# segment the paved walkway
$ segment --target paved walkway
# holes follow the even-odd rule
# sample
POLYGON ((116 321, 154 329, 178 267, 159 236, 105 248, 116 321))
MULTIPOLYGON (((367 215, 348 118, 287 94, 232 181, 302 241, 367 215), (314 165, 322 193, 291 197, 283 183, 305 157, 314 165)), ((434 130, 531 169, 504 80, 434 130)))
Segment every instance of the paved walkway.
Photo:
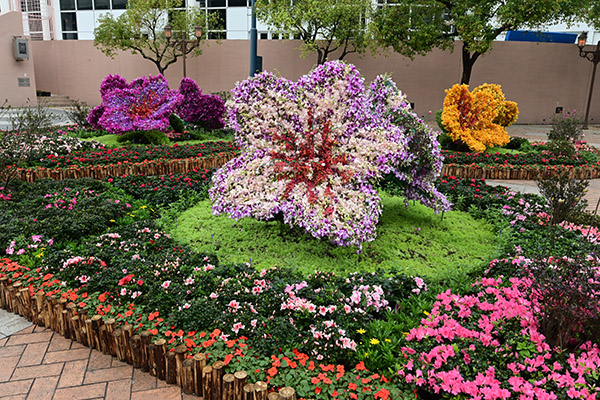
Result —
MULTIPOLYGON (((29 327, 0 340, 0 399, 62 400, 83 399, 134 400, 145 400, 154 398, 162 400, 190 400, 198 397, 183 394, 180 388, 166 383, 114 358, 83 346, 75 341, 69 340, 50 330, 29 324, 29 327)), ((0 322, 4 328, 5 316, 0 322)))
MULTIPOLYGON (((506 128, 510 136, 517 136, 526 138, 532 141, 543 141, 547 140, 547 133, 551 130, 551 125, 514 125, 506 128)), ((534 181, 508 180, 486 180, 486 183, 496 186, 507 186, 513 190, 525 193, 533 193, 540 194, 534 181)), ((593 212, 600 198, 600 179, 592 179, 588 188, 588 192, 585 198, 588 202, 588 211, 593 212)), ((589 130, 585 130, 585 136, 584 140, 589 144, 600 149, 600 125, 592 125, 589 130)))

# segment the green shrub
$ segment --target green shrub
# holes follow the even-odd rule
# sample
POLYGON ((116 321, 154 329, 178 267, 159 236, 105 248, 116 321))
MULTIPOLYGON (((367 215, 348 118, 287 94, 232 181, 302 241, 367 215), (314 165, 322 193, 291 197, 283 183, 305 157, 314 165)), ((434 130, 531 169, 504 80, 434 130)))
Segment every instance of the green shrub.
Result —
POLYGON ((65 112, 67 116, 72 122, 76 124, 81 128, 89 128, 90 126, 87 120, 91 108, 84 102, 79 101, 75 101, 74 105, 70 107, 65 109, 65 112))
POLYGON ((583 122, 576 114, 574 110, 572 113, 567 112, 563 114, 554 116, 552 120, 552 128, 548 135, 548 139, 551 141, 568 141, 572 142, 579 141, 583 138, 583 122))
POLYGON ((175 132, 179 133, 183 133, 183 132, 185 128, 185 123, 177 114, 173 113, 169 116, 169 122, 171 127, 175 132))
POLYGON ((166 134, 163 132, 155 130, 149 131, 133 131, 127 132, 122 135, 117 135, 117 142, 121 143, 125 143, 129 141, 133 143, 160 145, 169 144, 170 141, 166 134))
POLYGON ((504 146, 503 147, 507 149, 520 150, 523 145, 529 145, 529 143, 528 139, 514 136, 510 138, 510 142, 504 146))

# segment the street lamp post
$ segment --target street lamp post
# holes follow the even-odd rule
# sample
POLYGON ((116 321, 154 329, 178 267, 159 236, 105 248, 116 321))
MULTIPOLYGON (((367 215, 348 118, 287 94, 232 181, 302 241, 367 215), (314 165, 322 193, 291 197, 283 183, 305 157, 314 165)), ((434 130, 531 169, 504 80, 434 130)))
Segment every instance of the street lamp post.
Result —
POLYGON ((189 40, 187 37, 187 31, 182 31, 182 36, 180 40, 173 39, 173 34, 172 29, 170 25, 166 25, 164 29, 165 36, 167 40, 167 44, 173 42, 173 47, 180 45, 183 58, 183 78, 187 77, 186 68, 186 55, 199 45, 202 34, 202 30, 200 26, 195 26, 195 34, 196 40, 189 40), (188 48, 188 44, 190 44, 193 46, 188 48))
POLYGON ((586 44, 587 38, 587 32, 582 32, 578 39, 579 55, 593 63, 593 68, 588 97, 586 108, 585 117, 583 127, 583 129, 588 129, 588 120, 594 85, 595 77, 597 66, 600 61, 600 40, 597 44, 594 50, 583 50, 586 44))

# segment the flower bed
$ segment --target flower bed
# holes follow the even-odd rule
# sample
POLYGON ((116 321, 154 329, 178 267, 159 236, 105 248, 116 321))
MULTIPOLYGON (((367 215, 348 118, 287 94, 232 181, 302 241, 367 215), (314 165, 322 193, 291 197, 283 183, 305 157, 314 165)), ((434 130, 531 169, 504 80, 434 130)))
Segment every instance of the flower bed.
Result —
MULTIPOLYGON (((495 380, 516 353, 533 352, 526 340, 500 365, 495 357, 483 358, 461 342, 455 344, 469 353, 471 363, 466 362, 463 354, 452 356, 434 350, 441 345, 432 338, 416 341, 416 333, 407 342, 369 328, 370 321, 391 318, 410 304, 420 303, 427 294, 425 282, 407 277, 358 274, 347 277, 319 274, 303 277, 292 271, 276 269, 255 271, 244 265, 224 265, 210 255, 194 252, 174 242, 148 219, 156 205, 167 203, 174 198, 159 193, 204 191, 209 176, 204 169, 190 174, 166 177, 136 177, 112 178, 110 184, 86 180, 64 182, 60 191, 60 182, 37 182, 23 185, 12 193, 13 203, 3 202, 3 226, 12 226, 1 239, 13 261, 3 261, 2 272, 7 289, 11 283, 18 305, 28 292, 33 305, 48 297, 52 309, 96 322, 98 332, 103 332, 100 321, 117 334, 115 343, 129 343, 121 337, 130 331, 135 349, 140 342, 164 344, 174 354, 202 354, 219 377, 227 372, 246 371, 248 380, 267 382, 275 387, 292 386, 302 398, 413 398, 417 380, 407 382, 406 377, 430 370, 419 354, 430 354, 433 364, 437 356, 452 360, 448 371, 435 367, 435 378, 458 368, 480 365, 481 377, 462 374, 463 382, 475 382, 477 391, 485 389, 483 382, 493 381, 489 367, 496 371, 495 380), (66 227, 79 219, 73 212, 97 215, 99 220, 85 225, 92 229, 79 241, 76 232, 63 239, 50 225, 38 225, 34 220, 43 212, 48 213, 43 219, 63 220, 66 227), (405 374, 390 375, 376 354, 393 345, 393 367, 405 374), (399 342, 401 347, 424 349, 413 355, 408 349, 396 353, 399 342), (96 211, 105 208, 104 203, 112 208, 102 216, 96 211), (12 224, 11 219, 25 219, 27 224, 12 224), (129 187, 130 198, 119 191, 129 187), (93 189, 94 196, 83 195, 93 189), (413 370, 407 367, 412 358, 413 370)), ((439 186, 460 208, 498 210, 510 217, 519 249, 511 248, 511 258, 492 263, 491 270, 521 265, 511 262, 533 252, 541 239, 530 232, 539 232, 543 204, 534 196, 520 196, 502 189, 487 187, 481 180, 467 180, 446 176, 439 186)), ((566 397, 581 398, 597 390, 590 378, 597 369, 597 350, 594 346, 572 352, 573 362, 563 362, 543 344, 543 363, 535 371, 555 370, 557 379, 570 371, 581 375, 586 383, 582 387, 553 389, 552 380, 537 384, 541 394, 566 393, 566 397), (584 360, 591 369, 573 370, 577 362, 584 360), (557 371, 555 361, 564 369, 557 371)), ((477 321, 494 310, 509 310, 501 300, 510 295, 523 306, 531 301, 523 291, 499 286, 499 280, 485 280, 486 284, 473 288, 472 293, 486 308, 473 317, 471 330, 478 334, 477 321), (490 287, 501 295, 488 299, 490 287)), ((445 298, 456 300, 457 307, 470 296, 442 294, 434 310, 414 332, 420 332, 432 321, 445 321, 445 298)), ((589 250, 580 238, 586 228, 569 226, 556 248, 571 246, 584 255, 589 250)), ((494 325, 504 336, 519 334, 519 320, 507 320, 505 325, 494 325)), ((89 341, 87 327, 74 328, 68 321, 54 326, 60 331, 80 332, 82 342, 89 341)), ((436 387, 429 381, 417 387, 435 391, 436 387)), ((539 316, 520 313, 529 323, 539 316)), ((474 342, 475 349, 488 350, 483 342, 474 342)), ((127 351, 119 353, 114 346, 116 356, 127 360, 127 351)), ((454 348, 452 338, 444 346, 454 348)), ((104 345, 104 351, 112 351, 113 347, 104 345)), ((525 375, 514 372, 515 380, 525 375)), ((536 335, 536 344, 545 342, 536 335)))
POLYGON ((98 165, 73 165, 66 168, 18 168, 16 176, 23 181, 32 182, 36 180, 48 178, 58 180, 86 178, 102 179, 113 176, 147 175, 154 176, 180 173, 196 169, 210 169, 219 167, 235 156, 234 152, 228 153, 220 153, 210 154, 200 157, 195 157, 183 159, 163 159, 147 160, 140 162, 135 162, 123 161, 116 164, 98 165))
MULTIPOLYGON (((513 154, 487 153, 468 153, 443 150, 444 162, 442 173, 466 178, 487 179, 535 180, 541 175, 552 175, 557 171, 563 172, 567 168, 570 179, 594 179, 600 177, 600 162, 598 158, 599 152, 596 148, 589 146, 582 141, 575 145, 576 154, 570 157, 553 155, 546 150, 527 153, 513 154)), ((533 143, 534 147, 540 147, 544 148, 545 144, 541 143, 533 143)))

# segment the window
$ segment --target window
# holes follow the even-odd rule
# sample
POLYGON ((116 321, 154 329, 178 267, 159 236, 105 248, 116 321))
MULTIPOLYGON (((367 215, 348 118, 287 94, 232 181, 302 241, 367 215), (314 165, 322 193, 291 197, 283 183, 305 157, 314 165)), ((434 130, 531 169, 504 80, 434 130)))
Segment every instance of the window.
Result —
POLYGON ((80 10, 92 10, 93 8, 92 4, 92 0, 77 0, 77 9, 80 10))
POLYGON ((68 13, 61 13, 62 32, 63 31, 77 31, 76 14, 75 12, 70 12, 68 13))
POLYGON ((207 0, 207 7, 225 7, 226 5, 226 4, 225 0, 207 0))
POLYGON ((229 0, 228 3, 229 7, 248 7, 248 3, 247 0, 229 0))
POLYGON ((66 32, 61 36, 63 36, 63 40, 77 40, 78 38, 78 34, 74 32, 70 33, 66 33, 66 32))
POLYGON ((94 8, 97 10, 101 10, 110 9, 110 0, 94 0, 94 8))
POLYGON ((60 9, 63 10, 75 10, 75 1, 73 0, 60 0, 60 9))
POLYGON ((266 32, 260 32, 260 39, 263 40, 267 40, 268 38, 268 33, 266 32))
POLYGON ((127 4, 127 0, 113 0, 112 3, 113 9, 126 9, 127 4))
POLYGON ((226 10, 224 9, 209 9, 208 12, 208 16, 213 19, 215 18, 218 20, 209 24, 209 30, 221 30, 225 29, 226 23, 226 10))

